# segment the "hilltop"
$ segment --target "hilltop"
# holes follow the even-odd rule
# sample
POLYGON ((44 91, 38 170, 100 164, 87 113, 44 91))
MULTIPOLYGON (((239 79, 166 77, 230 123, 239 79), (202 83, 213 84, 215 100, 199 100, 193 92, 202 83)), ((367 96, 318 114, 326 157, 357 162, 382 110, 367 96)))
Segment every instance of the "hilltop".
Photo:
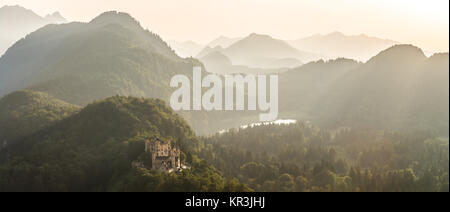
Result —
POLYGON ((39 130, 49 126, 78 112, 80 109, 79 107, 62 101, 55 98, 44 93, 25 90, 20 90, 12 93, 0 99, 0 147, 11 144, 14 140, 31 134, 39 130))
POLYGON ((34 12, 30 10, 20 6, 16 5, 17 6, 4 6, 0 8, 0 56, 10 47, 16 42, 28 34, 48 24, 64 23, 68 21, 58 12, 54 12, 53 14, 49 14, 43 17, 38 15, 34 12))
POLYGON ((59 25, 49 25, 32 33, 9 49, 0 60, 0 96, 15 90, 27 88, 38 91, 45 92, 68 102, 79 105, 84 105, 94 100, 118 94, 149 97, 167 98, 170 93, 168 86, 170 78, 174 75, 180 73, 188 74, 192 72, 192 66, 199 63, 195 61, 178 57, 168 45, 157 35, 143 29, 137 21, 126 13, 107 12, 100 15, 88 23, 74 23, 59 25))
POLYGON ((205 162, 190 154, 198 145, 198 141, 191 129, 183 119, 166 106, 162 100, 117 96, 91 103, 77 113, 51 126, 24 137, 0 152, 0 191, 7 191, 247 191, 246 187, 235 180, 223 178, 221 174, 205 162), (144 141, 156 136, 160 138, 172 140, 176 146, 182 148, 182 159, 193 167, 189 170, 184 170, 181 174, 159 172, 155 170, 132 168, 131 162, 145 155, 144 148, 144 141), (28 178, 32 172, 33 178, 28 178))

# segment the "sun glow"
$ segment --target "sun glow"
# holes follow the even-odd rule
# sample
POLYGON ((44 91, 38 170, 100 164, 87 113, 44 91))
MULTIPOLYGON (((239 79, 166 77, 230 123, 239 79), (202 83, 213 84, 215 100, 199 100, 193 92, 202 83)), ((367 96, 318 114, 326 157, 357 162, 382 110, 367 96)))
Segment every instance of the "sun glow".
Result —
POLYGON ((332 0, 205 0, 197 0, 193 1, 183 0, 130 0, 126 1, 116 0, 68 0, 64 1, 56 0, 1 0, 0 5, 21 5, 43 15, 58 11, 70 21, 88 21, 103 12, 111 10, 117 10, 129 13, 141 22, 143 26, 169 40, 176 40, 181 41, 192 40, 204 44, 221 35, 232 37, 242 37, 254 32, 271 35, 281 39, 296 39, 318 33, 323 34, 338 31, 351 35, 366 34, 382 38, 386 38, 405 43, 413 44, 432 52, 448 51, 449 41, 449 0, 443 0, 332 0))

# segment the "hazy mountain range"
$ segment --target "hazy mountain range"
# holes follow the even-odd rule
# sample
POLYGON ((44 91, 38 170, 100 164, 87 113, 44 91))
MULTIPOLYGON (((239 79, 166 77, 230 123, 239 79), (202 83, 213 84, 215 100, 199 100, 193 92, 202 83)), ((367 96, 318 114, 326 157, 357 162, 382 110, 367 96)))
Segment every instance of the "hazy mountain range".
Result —
POLYGON ((237 73, 246 74, 263 74, 280 73, 284 71, 288 70, 288 68, 280 68, 283 67, 295 67, 300 65, 297 60, 294 59, 290 62, 288 58, 286 61, 280 60, 271 61, 264 66, 266 68, 259 68, 251 67, 244 65, 233 65, 231 59, 221 51, 216 51, 213 49, 211 49, 211 52, 205 56, 204 56, 199 59, 204 65, 206 70, 209 72, 220 74, 239 74, 237 73))
POLYGON ((224 36, 221 36, 209 42, 206 46, 213 48, 219 46, 226 48, 230 46, 236 42, 242 39, 242 38, 239 37, 235 38, 228 37, 224 36))
POLYGON ((318 58, 317 56, 309 53, 300 51, 292 47, 284 41, 272 38, 271 36, 253 33, 248 36, 234 43, 228 47, 223 50, 224 54, 231 58, 233 64, 238 65, 245 65, 250 67, 265 68, 267 63, 271 63, 274 61, 282 59, 294 59, 298 60, 298 65, 300 65, 302 61, 310 61, 318 58))
POLYGON ((345 35, 339 31, 324 35, 320 35, 320 34, 292 41, 288 41, 293 47, 307 51, 319 54, 325 59, 334 59, 339 57, 343 57, 353 59, 360 61, 366 61, 377 54, 379 52, 394 45, 400 43, 395 41, 368 36, 363 34, 359 35, 345 35))
POLYGON ((285 72, 280 75, 280 108, 288 117, 304 120, 310 120, 319 125, 333 128, 343 127, 377 128, 402 130, 411 129, 421 129, 434 130, 440 134, 448 135, 449 77, 449 53, 436 54, 430 57, 426 57, 421 49, 410 45, 397 45, 381 52, 365 63, 360 63, 346 59, 339 59, 326 62, 320 61, 307 64, 296 69, 285 72))
POLYGON ((192 41, 179 42, 172 40, 168 40, 170 41, 167 41, 169 45, 175 52, 175 53, 181 57, 185 58, 188 57, 194 57, 202 50, 204 46, 200 44, 196 43, 192 41))
MULTIPOLYGON (((251 68, 290 68, 297 67, 304 63, 319 59, 334 59, 342 57, 365 62, 381 51, 394 45, 400 42, 372 37, 363 34, 359 35, 345 35, 340 32, 334 32, 329 34, 323 35, 319 34, 291 41, 275 39, 268 35, 264 35, 253 33, 245 38, 232 38, 221 36, 208 43, 201 51, 199 48, 200 44, 190 42, 182 43, 174 43, 175 49, 178 54, 184 56, 188 55, 191 56, 196 52, 195 57, 200 59, 215 51, 220 51, 230 59, 233 65, 247 66, 251 68), (268 55, 268 50, 263 48, 273 49, 272 55, 268 55), (256 55, 258 54, 267 54, 265 55, 256 55)), ((222 71, 214 71, 213 72, 219 73, 222 71)))
MULTIPOLYGON (((271 69, 280 69, 297 67, 308 62, 319 59, 331 59, 342 57, 362 61, 366 61, 381 51, 399 42, 364 35, 350 36, 345 35, 339 32, 334 32, 326 35, 316 35, 292 41, 285 41, 273 38, 268 35, 262 35, 254 33, 244 38, 236 37, 234 38, 223 36, 217 38, 205 45, 191 41, 179 42, 171 40, 167 43, 181 58, 194 57, 201 59, 213 51, 222 51, 222 54, 228 57, 234 66, 241 66, 236 70, 247 69, 258 69, 265 73, 272 73, 271 69), (271 52, 266 50, 271 48, 271 52)), ((0 9, 0 23, 1 29, 5 29, 9 33, 1 33, 0 40, 0 55, 16 41, 31 32, 49 23, 63 23, 67 21, 58 13, 41 17, 31 11, 19 6, 5 6, 0 9)), ((226 67, 220 67, 219 70, 210 70, 221 74, 226 67)), ((217 63, 213 65, 209 64, 209 66, 218 67, 217 63)), ((236 69, 227 72, 235 72, 236 69)))
POLYGON ((11 46, 17 41, 25 36, 30 33, 45 25, 55 23, 53 24, 63 23, 67 22, 65 18, 61 16, 58 12, 41 17, 32 11, 24 8, 20 6, 4 6, 0 8, 0 56, 11 46))
POLYGON ((219 45, 212 47, 208 46, 203 49, 197 56, 209 69, 210 72, 221 73, 226 73, 235 72, 240 69, 247 69, 246 71, 241 71, 244 73, 253 73, 248 71, 248 69, 256 69, 252 72, 256 74, 259 69, 263 73, 270 73, 271 71, 266 69, 278 69, 298 67, 298 66, 302 65, 302 61, 309 61, 320 58, 318 56, 310 53, 300 51, 292 47, 284 41, 273 38, 267 35, 253 33, 248 36, 235 42, 229 46, 225 48, 219 45), (209 54, 213 54, 217 56, 218 52, 229 59, 232 65, 241 68, 231 67, 232 70, 226 71, 229 67, 220 66, 220 64, 214 63, 213 65, 212 61, 204 58, 210 58, 209 54))
MULTIPOLYGON (((117 95, 158 98, 168 101, 173 90, 169 85, 170 79, 177 74, 192 75, 192 67, 202 65, 198 60, 180 57, 157 35, 142 28, 139 22, 126 13, 110 12, 105 12, 87 23, 76 22, 65 24, 45 26, 27 36, 13 45, 0 59, 0 96, 22 89, 29 89, 46 93, 57 98, 72 104, 83 106, 95 100, 117 95)), ((205 117, 206 111, 182 113, 192 126, 199 124, 196 128, 204 133, 223 127, 222 123, 212 124, 208 124, 209 120, 213 120, 215 116, 205 117)))
MULTIPOLYGON (((448 54, 440 54, 427 58, 419 48, 407 45, 398 45, 377 54, 366 63, 362 63, 349 59, 310 62, 291 70, 271 64, 282 63, 286 66, 296 67, 297 58, 292 59, 292 55, 302 58, 310 55, 294 48, 286 42, 264 35, 252 34, 227 47, 205 48, 209 51, 201 59, 206 70, 219 70, 219 73, 280 73, 280 113, 282 117, 308 120, 328 126, 365 126, 399 128, 410 126, 433 128, 444 134, 448 134, 448 116, 438 116, 449 112, 445 108, 448 104, 448 93, 439 90, 448 86, 448 54), (420 111, 421 116, 411 115, 420 111), (259 64, 264 67, 251 67, 259 64), (426 104, 434 101, 433 106, 426 104)), ((95 100, 115 95, 119 95, 160 98, 167 101, 173 89, 169 87, 170 78, 177 74, 192 75, 192 66, 203 64, 195 59, 184 59, 178 56, 169 45, 157 35, 142 28, 139 22, 126 13, 107 12, 100 15, 88 23, 74 23, 46 26, 32 33, 12 46, 0 59, 0 96, 21 89, 29 89, 46 93, 72 104, 85 105, 95 100)), ((180 112, 198 132, 209 133, 257 119, 255 113, 201 112, 180 112)))
POLYGON ((73 23, 57 25, 48 25, 32 33, 11 47, 0 60, 0 93, 3 95, 15 90, 32 87, 36 90, 44 91, 69 102, 77 104, 86 104, 96 99, 117 94, 124 95, 166 97, 170 94, 166 86, 173 74, 180 73, 191 74, 194 61, 180 58, 159 36, 143 29, 137 21, 127 14, 114 12, 106 12, 87 23, 73 23))
MULTIPOLYGON (((45 25, 26 35, 11 46, 0 59, 0 191, 199 191, 222 192, 273 191, 448 191, 449 79, 449 53, 440 53, 427 57, 419 47, 362 36, 345 36, 339 33, 292 41, 285 41, 254 33, 244 38, 236 39, 221 37, 205 47, 193 42, 166 42, 158 35, 143 28, 137 20, 127 13, 112 11, 101 14, 90 21, 45 25), (265 124, 236 129, 231 128, 259 121, 259 111, 173 111, 167 103, 174 89, 169 86, 170 78, 181 73, 191 79, 193 66, 202 66, 202 77, 207 71, 222 74, 233 73, 256 74, 279 73, 279 118, 299 120, 294 125, 281 125, 265 124), (151 168, 151 156, 145 150, 145 142, 156 137, 171 141, 180 151, 180 160, 189 166, 179 172, 168 173, 151 168), (140 162, 146 168, 136 168, 133 162, 140 162), (335 45, 336 49, 326 50, 326 45, 335 45), (229 129, 223 133, 215 133, 223 129, 229 129), (350 58, 338 57, 342 54, 350 58)), ((11 23, 12 16, 4 17, 0 22, 11 23)), ((58 14, 43 19, 58 19, 58 14)))

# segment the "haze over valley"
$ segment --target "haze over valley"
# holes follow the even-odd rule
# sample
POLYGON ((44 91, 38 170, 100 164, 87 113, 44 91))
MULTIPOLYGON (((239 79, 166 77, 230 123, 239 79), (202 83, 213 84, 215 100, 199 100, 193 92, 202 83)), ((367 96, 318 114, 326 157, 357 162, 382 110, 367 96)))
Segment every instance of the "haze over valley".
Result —
MULTIPOLYGON (((449 55, 446 40, 437 45, 438 39, 449 35, 430 32, 427 40, 417 39, 416 35, 410 35, 413 42, 404 34, 399 32, 392 38, 380 36, 390 34, 371 21, 379 33, 354 30, 364 29, 357 21, 335 26, 351 33, 344 33, 328 27, 326 32, 299 20, 296 26, 291 18, 275 24, 261 16, 261 22, 246 23, 250 20, 239 9, 251 1, 236 4, 236 15, 243 19, 232 27, 216 14, 205 12, 214 24, 202 19, 194 25, 186 24, 192 17, 180 18, 178 26, 170 19, 151 19, 139 12, 138 3, 131 1, 127 6, 131 11, 106 9, 95 4, 84 12, 62 6, 47 16, 21 6, 0 5, 0 191, 205 191, 209 192, 286 191, 448 191, 449 138, 449 55), (169 85, 176 74, 193 81, 193 67, 201 67, 202 76, 212 74, 222 80, 229 74, 278 76, 278 122, 258 123, 260 111, 246 110, 197 110, 175 111, 169 106, 171 94, 177 89, 169 85), (148 149, 156 143, 170 149, 171 155, 162 160, 148 149), (198 33, 200 22, 208 36, 198 33), (292 33, 287 37, 286 24, 291 24, 292 33), (89 18, 92 12, 101 9, 94 17, 89 18), (224 29, 213 32, 218 25, 224 29), (303 33, 299 33, 299 25, 303 27, 303 33), (67 21, 61 14, 68 13, 67 21), (348 25, 356 26, 350 31, 348 25)), ((251 14, 265 11, 272 4, 285 7, 284 11, 289 14, 298 3, 277 3, 267 1, 251 14)), ((251 95, 247 87, 241 93, 237 89, 232 97, 251 95)), ((42 13, 45 9, 25 1, 27 5, 33 5, 42 13)), ((316 19, 318 25, 329 26, 320 19, 316 19)), ((177 8, 186 3, 178 3, 167 8, 177 8)), ((429 29, 421 22, 415 27, 429 29)), ((408 8, 400 17, 409 17, 408 8)), ((274 20, 285 15, 276 12, 274 20)), ((349 15, 358 13, 348 8, 349 15)), ((211 3, 204 3, 203 7, 209 8, 211 3)), ((424 22, 435 19, 424 17, 424 22)), ((405 31, 413 29, 405 25, 405 31)), ((200 91, 208 89, 204 84, 200 91)), ((230 3, 221 3, 224 8, 230 3)))

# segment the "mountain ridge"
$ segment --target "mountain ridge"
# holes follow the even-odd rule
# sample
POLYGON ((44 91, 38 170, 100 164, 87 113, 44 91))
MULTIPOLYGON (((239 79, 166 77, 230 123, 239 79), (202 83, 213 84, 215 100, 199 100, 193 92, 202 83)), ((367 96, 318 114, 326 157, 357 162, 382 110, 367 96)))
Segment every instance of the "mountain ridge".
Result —
POLYGON ((287 41, 294 47, 319 54, 325 57, 322 59, 332 59, 340 57, 349 58, 364 62, 374 56, 379 52, 387 48, 399 43, 399 42, 387 39, 382 39, 364 34, 356 35, 346 35, 341 32, 336 31, 325 35, 319 34, 291 41, 287 41))
MULTIPOLYGON (((116 12, 107 12, 97 17, 89 23, 75 23, 60 25, 50 25, 36 31, 17 43, 0 58, 0 71, 1 79, 8 80, 3 82, 0 88, 0 95, 16 90, 38 85, 48 80, 54 80, 59 77, 77 77, 92 68, 90 63, 95 63, 105 68, 94 70, 95 72, 110 75, 106 72, 107 65, 116 70, 121 66, 126 66, 126 61, 118 60, 110 61, 116 63, 116 68, 104 62, 113 58, 128 58, 136 63, 147 67, 156 66, 155 59, 158 58, 176 66, 183 66, 197 63, 195 61, 182 59, 176 55, 170 47, 158 36, 140 27, 139 22, 135 21, 131 16, 116 12), (26 66, 17 60, 19 56, 23 58, 31 58, 26 66), (98 58, 96 62, 89 57, 85 57, 86 54, 96 54, 98 58), (42 39, 48 40, 43 44, 42 39), (18 82, 28 78, 25 82, 18 82), (64 48, 60 43, 65 43, 64 48), (28 48, 34 49, 31 52, 28 48), (49 74, 53 75, 47 78, 49 74)), ((171 76, 168 72, 176 71, 180 68, 173 68, 167 71, 159 70, 166 78, 167 83, 171 76)), ((89 99, 82 102, 73 102, 80 105, 95 99, 89 99)), ((110 93, 106 96, 114 95, 117 93, 110 93)), ((184 72, 190 73, 187 67, 184 72)), ((146 74, 139 70, 138 74, 146 74)), ((59 93, 55 95, 64 98, 59 93)), ((147 68, 148 73, 153 70, 147 68)), ((150 82, 145 86, 152 86, 150 82)))
POLYGON ((0 56, 4 54, 5 51, 17 41, 25 36, 30 33, 48 24, 57 23, 64 23, 68 21, 58 12, 41 17, 31 10, 25 8, 18 5, 14 6, 4 6, 0 8, 0 56))
POLYGON ((31 134, 49 126, 78 112, 80 108, 77 106, 64 102, 45 93, 31 91, 29 90, 21 90, 9 94, 0 99, 0 150, 8 145, 9 145, 17 139, 31 134))

